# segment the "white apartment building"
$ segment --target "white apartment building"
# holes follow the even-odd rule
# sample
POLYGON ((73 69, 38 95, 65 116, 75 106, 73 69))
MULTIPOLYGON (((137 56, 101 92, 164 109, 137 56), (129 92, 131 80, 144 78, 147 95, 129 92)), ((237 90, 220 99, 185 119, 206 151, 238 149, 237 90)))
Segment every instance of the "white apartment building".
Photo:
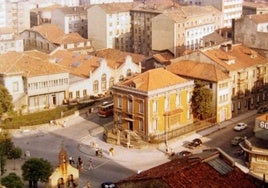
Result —
POLYGON ((52 11, 51 22, 51 23, 56 25, 64 31, 64 33, 68 34, 69 33, 79 33, 82 37, 87 38, 88 36, 87 29, 87 7, 85 6, 77 6, 73 7, 66 7, 58 8, 52 11))
POLYGON ((170 10, 152 18, 152 50, 157 51, 165 50, 167 49, 174 53, 175 56, 179 56, 186 50, 194 50, 199 48, 202 44, 202 37, 212 33, 217 29, 221 28, 222 20, 222 13, 218 10, 212 6, 190 6, 183 6, 176 9, 170 10))
POLYGON ((215 7, 220 10, 223 14, 223 23, 222 27, 231 27, 232 25, 232 20, 235 19, 240 18, 242 14, 242 12, 243 0, 181 0, 178 2, 185 3, 192 5, 198 5, 202 6, 207 5, 211 5, 215 7))
POLYGON ((1 0, 0 3, 0 27, 8 27, 12 28, 15 32, 17 34, 26 29, 30 28, 30 9, 35 7, 35 6, 27 1, 11 0, 1 0))
POLYGON ((123 51, 130 51, 131 47, 130 38, 130 34, 131 22, 129 10, 132 8, 133 3, 112 3, 108 4, 102 4, 93 6, 88 9, 88 39, 92 41, 92 45, 97 49, 110 48, 114 48, 119 49, 123 51))
POLYGON ((14 34, 13 30, 9 28, 1 27, 0 30, 0 54, 2 54, 10 51, 23 52, 24 48, 23 43, 23 39, 20 37, 14 34))

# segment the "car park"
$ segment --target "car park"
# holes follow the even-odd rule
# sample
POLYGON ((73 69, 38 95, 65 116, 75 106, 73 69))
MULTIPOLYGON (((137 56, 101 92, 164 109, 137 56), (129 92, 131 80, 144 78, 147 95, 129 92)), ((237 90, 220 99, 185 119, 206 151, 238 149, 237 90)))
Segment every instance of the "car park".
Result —
POLYGON ((237 124, 233 129, 236 131, 241 131, 247 128, 247 124, 245 123, 240 122, 240 123, 237 124))
POLYGON ((231 141, 231 144, 234 146, 236 146, 240 143, 244 141, 244 138, 240 136, 238 136, 234 137, 231 141))

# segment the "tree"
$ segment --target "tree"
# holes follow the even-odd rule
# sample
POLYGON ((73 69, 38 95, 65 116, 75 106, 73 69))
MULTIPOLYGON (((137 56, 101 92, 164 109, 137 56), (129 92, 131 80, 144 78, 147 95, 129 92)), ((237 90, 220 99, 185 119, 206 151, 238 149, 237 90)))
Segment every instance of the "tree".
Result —
POLYGON ((1 117, 4 113, 9 112, 11 112, 13 109, 12 97, 7 89, 1 84, 0 85, 0 115, 1 117))
POLYGON ((8 188, 23 188, 24 186, 24 184, 20 177, 18 176, 14 173, 10 173, 10 174, 6 176, 3 179, 2 177, 1 184, 7 187, 8 188))
POLYGON ((15 166, 16 159, 19 159, 22 155, 22 149, 18 147, 13 147, 9 152, 7 157, 9 158, 7 159, 13 159, 14 163, 14 170, 16 170, 16 164, 15 166))
POLYGON ((43 182, 47 182, 49 178, 53 171, 53 167, 51 163, 41 158, 30 158, 23 164, 21 168, 23 172, 22 173, 23 179, 27 181, 29 181, 29 188, 37 188, 38 186, 38 181, 43 182))
POLYGON ((196 118, 202 120, 211 116, 212 112, 211 107, 212 91, 208 88, 205 82, 200 81, 196 81, 192 97, 191 102, 191 106, 194 118, 196 118))

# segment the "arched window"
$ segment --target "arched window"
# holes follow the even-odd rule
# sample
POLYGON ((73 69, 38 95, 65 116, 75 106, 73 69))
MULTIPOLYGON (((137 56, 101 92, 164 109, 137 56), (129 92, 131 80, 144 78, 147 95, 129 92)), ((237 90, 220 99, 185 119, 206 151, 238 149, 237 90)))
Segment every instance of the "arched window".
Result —
POLYGON ((124 76, 122 75, 120 75, 119 80, 119 81, 123 81, 124 80, 124 76))
POLYGON ((101 81, 101 90, 104 91, 106 90, 107 81, 106 78, 106 74, 102 74, 101 81))
POLYGON ((111 77, 109 81, 109 87, 112 87, 114 84, 114 77, 111 77))
POLYGON ((93 84, 93 90, 96 94, 98 92, 99 88, 98 89, 99 81, 97 80, 95 80, 93 84))
POLYGON ((132 74, 131 69, 128 69, 127 72, 127 76, 131 76, 132 74))

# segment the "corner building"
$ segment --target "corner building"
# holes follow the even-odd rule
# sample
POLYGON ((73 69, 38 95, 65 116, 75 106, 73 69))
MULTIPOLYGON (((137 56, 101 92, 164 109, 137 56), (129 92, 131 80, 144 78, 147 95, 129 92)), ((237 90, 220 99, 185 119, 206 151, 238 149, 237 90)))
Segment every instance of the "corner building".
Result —
POLYGON ((187 80, 176 75, 162 68, 150 70, 112 87, 114 98, 114 123, 120 130, 130 130, 135 132, 145 140, 150 141, 150 139, 158 139, 170 131, 187 125, 193 122, 190 106, 190 101, 194 85, 193 80, 187 80))

